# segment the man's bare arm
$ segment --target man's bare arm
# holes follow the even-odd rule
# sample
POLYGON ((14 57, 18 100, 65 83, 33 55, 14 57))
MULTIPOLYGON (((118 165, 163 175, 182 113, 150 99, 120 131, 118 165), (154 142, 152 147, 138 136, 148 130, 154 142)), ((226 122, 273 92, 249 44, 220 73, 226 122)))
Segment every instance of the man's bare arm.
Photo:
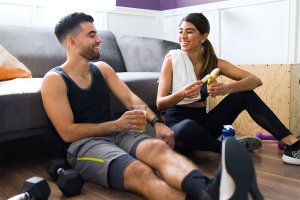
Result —
POLYGON ((43 81, 41 91, 43 103, 47 114, 52 123, 62 138, 66 142, 73 142, 83 138, 95 136, 102 136, 111 134, 116 132, 121 131, 127 130, 133 128, 133 124, 135 123, 136 115, 144 115, 135 111, 131 111, 125 114, 117 120, 103 123, 74 123, 74 118, 67 95, 67 89, 65 85, 64 81, 57 73, 53 72, 48 72, 43 81))

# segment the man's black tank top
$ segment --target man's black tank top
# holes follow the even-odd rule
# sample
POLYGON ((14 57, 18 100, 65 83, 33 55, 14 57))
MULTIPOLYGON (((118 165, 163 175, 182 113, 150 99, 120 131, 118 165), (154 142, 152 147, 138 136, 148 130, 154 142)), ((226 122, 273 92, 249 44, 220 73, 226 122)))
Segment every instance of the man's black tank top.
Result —
POLYGON ((67 89, 67 94, 71 107, 74 117, 74 123, 98 123, 110 121, 114 119, 112 114, 110 110, 110 91, 102 74, 100 70, 94 65, 90 63, 91 83, 90 88, 83 89, 78 86, 64 71, 61 67, 56 67, 51 70, 57 73, 62 77, 65 82, 67 89))

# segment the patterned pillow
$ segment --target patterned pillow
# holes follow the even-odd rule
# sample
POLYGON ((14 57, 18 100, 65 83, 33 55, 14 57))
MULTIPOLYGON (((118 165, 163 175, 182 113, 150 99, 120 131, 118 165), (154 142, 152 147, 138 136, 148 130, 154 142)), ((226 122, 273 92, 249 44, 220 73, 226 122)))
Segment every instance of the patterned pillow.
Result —
POLYGON ((31 73, 28 68, 15 57, 8 52, 4 47, 0 45, 0 81, 5 80, 7 80, 17 78, 30 78, 32 77, 31 73))

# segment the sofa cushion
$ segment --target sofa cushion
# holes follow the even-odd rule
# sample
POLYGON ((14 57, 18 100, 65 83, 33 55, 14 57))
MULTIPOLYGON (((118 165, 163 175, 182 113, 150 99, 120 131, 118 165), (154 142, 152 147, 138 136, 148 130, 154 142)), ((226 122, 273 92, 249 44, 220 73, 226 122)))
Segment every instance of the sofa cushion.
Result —
POLYGON ((22 130, 28 130, 34 128, 40 128, 48 126, 48 121, 42 104, 40 90, 42 78, 32 78, 28 79, 15 79, 7 81, 0 81, 0 103, 1 107, 0 118, 0 137, 4 134, 11 132, 22 130))
MULTIPOLYGON (((157 90, 158 84, 157 83, 159 76, 159 72, 123 72, 121 73, 117 73, 118 77, 125 82, 126 85, 149 106, 153 109, 155 110, 156 106, 156 102, 157 90)), ((111 96, 111 111, 117 115, 122 113, 127 110, 126 109, 112 94, 111 96)))
POLYGON ((159 39, 142 37, 129 36, 119 35, 115 35, 124 60, 126 67, 126 71, 131 72, 160 72, 160 70, 164 60, 164 56, 170 51, 168 50, 176 49, 180 49, 180 45, 177 43, 169 41, 159 39))
POLYGON ((3 48, 0 43, 0 81, 3 80, 7 80, 17 78, 30 78, 32 77, 31 72, 27 69, 25 65, 18 60, 17 58, 12 55, 4 48, 3 48))
POLYGON ((102 42, 100 46, 100 59, 98 59, 107 63, 117 72, 125 72, 126 70, 124 62, 119 48, 115 37, 112 32, 108 31, 98 31, 99 34, 102 39, 102 42))

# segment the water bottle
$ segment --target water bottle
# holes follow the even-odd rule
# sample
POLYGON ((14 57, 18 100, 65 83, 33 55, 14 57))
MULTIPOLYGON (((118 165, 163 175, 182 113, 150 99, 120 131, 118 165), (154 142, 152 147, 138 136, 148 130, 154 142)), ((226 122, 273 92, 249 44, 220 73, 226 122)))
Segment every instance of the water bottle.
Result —
POLYGON ((221 140, 222 141, 227 137, 235 137, 235 132, 234 128, 230 125, 223 125, 224 128, 222 129, 221 140))

